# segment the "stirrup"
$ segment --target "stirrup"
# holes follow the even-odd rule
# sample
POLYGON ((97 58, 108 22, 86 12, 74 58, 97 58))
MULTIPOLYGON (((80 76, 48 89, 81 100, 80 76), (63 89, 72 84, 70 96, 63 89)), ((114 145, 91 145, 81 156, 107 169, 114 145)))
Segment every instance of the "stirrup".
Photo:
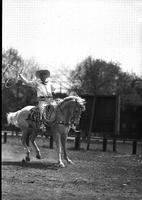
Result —
POLYGON ((40 130, 43 130, 45 126, 43 124, 40 126, 40 130))
POLYGON ((43 131, 47 130, 46 129, 45 125, 42 123, 40 126, 40 130, 43 131))

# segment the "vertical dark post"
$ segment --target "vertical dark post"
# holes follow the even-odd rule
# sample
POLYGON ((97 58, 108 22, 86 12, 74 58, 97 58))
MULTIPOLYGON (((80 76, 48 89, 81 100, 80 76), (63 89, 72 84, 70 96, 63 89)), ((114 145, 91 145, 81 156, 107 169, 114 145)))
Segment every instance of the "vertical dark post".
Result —
POLYGON ((75 150, 79 150, 80 148, 80 144, 81 140, 80 142, 80 136, 81 132, 79 131, 74 132, 78 135, 75 137, 75 150))
POLYGON ((116 104, 115 117, 115 136, 118 136, 120 131, 120 95, 117 95, 116 98, 116 104))
POLYGON ((14 131, 12 129, 12 136, 14 136, 14 131))
POLYGON ((136 154, 137 150, 137 140, 135 140, 133 141, 132 150, 132 154, 136 154))
POLYGON ((107 139, 104 135, 103 140, 103 151, 106 152, 107 148, 107 139))
POLYGON ((18 131, 15 131, 16 135, 17 137, 19 133, 18 132, 18 131))
POLYGON ((53 149, 53 136, 50 136, 50 149, 53 149))
POLYGON ((114 136, 113 141, 113 152, 116 152, 116 138, 114 136))
POLYGON ((4 132, 3 139, 3 143, 7 143, 7 132, 4 132))
POLYGON ((95 95, 93 98, 93 102, 92 109, 91 118, 90 122, 88 135, 87 144, 87 150, 89 150, 90 143, 91 135, 92 128, 94 116, 95 110, 95 95))

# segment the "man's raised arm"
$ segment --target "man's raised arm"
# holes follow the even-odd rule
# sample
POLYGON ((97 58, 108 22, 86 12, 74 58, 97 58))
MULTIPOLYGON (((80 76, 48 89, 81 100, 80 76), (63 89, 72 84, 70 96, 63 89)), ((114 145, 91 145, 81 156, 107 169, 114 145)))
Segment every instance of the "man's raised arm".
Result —
POLYGON ((36 86, 35 81, 29 81, 21 74, 19 75, 21 79, 25 84, 29 86, 34 87, 36 86))

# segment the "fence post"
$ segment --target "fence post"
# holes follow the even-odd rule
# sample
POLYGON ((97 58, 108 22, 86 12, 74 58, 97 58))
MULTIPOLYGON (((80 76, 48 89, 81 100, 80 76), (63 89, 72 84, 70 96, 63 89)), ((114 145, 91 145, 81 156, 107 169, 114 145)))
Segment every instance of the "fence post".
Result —
POLYGON ((114 136, 113 141, 113 152, 116 152, 116 138, 114 136))
POLYGON ((7 143, 7 132, 4 132, 3 139, 4 139, 3 143, 7 143))
POLYGON ((137 140, 133 140, 132 150, 132 154, 136 154, 137 150, 137 140))
POLYGON ((107 139, 104 135, 103 140, 103 151, 106 152, 107 148, 107 139))
POLYGON ((79 131, 77 131, 75 132, 77 136, 75 138, 75 149, 78 150, 80 149, 80 144, 81 140, 80 142, 80 136, 81 132, 79 131))
POLYGON ((14 136, 14 132, 13 129, 11 135, 14 136))
POLYGON ((50 149, 53 149, 53 136, 50 136, 50 149))
POLYGON ((94 95, 93 99, 92 108, 91 117, 90 121, 88 134, 87 143, 87 150, 89 150, 91 137, 91 133, 93 124, 94 115, 95 111, 95 106, 96 98, 94 95))
POLYGON ((118 136, 120 132, 120 95, 117 95, 116 98, 116 103, 115 116, 115 130, 114 133, 115 131, 115 136, 118 136))

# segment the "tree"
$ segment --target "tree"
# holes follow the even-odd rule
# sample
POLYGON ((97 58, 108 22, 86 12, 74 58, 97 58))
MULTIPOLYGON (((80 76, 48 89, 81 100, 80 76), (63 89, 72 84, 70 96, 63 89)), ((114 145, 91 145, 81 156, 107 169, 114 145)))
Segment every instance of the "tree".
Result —
POLYGON ((28 60, 24 60, 24 66, 23 75, 29 80, 33 79, 34 77, 35 72, 38 70, 39 70, 40 66, 38 62, 37 62, 33 59, 26 59, 28 60))
POLYGON ((54 70, 54 72, 51 72, 51 82, 53 83, 53 87, 55 87, 55 92, 65 93, 70 89, 71 85, 69 79, 70 73, 70 69, 66 67, 61 66, 63 67, 62 68, 58 68, 58 70, 54 70))
POLYGON ((22 71, 26 78, 31 79, 33 78, 35 72, 39 69, 40 65, 33 59, 25 60, 21 57, 16 49, 11 48, 5 51, 3 48, 2 55, 2 73, 3 83, 9 78, 13 77, 17 75, 22 71), (18 74, 13 74, 16 73, 18 74))
POLYGON ((121 69, 120 68, 118 65, 111 62, 110 63, 106 63, 105 61, 97 59, 98 60, 94 60, 90 57, 84 60, 84 61, 77 65, 76 69, 71 72, 71 74, 70 78, 72 83, 72 88, 70 88, 79 92, 79 93, 96 94, 111 94, 115 92, 116 88, 114 87, 115 85, 115 81, 121 69))
POLYGON ((24 61, 22 57, 21 57, 16 49, 11 48, 7 50, 4 50, 3 48, 2 53, 2 83, 4 84, 7 79, 9 78, 16 77, 19 72, 20 72, 22 68, 23 70, 24 65, 24 61))
POLYGON ((142 99, 136 88, 135 84, 133 84, 134 80, 142 78, 138 77, 134 74, 129 74, 122 71, 119 65, 119 63, 109 62, 108 63, 102 60, 97 59, 95 60, 90 57, 88 57, 82 62, 78 64, 75 70, 71 71, 70 78, 72 85, 70 90, 77 92, 79 94, 101 95, 109 95, 120 94, 121 96, 122 102, 123 104, 127 103, 140 104, 142 99))
POLYGON ((7 50, 3 49, 2 54, 2 81, 3 85, 2 96, 2 120, 5 124, 6 122, 6 113, 9 112, 13 112, 27 105, 34 105, 36 102, 36 95, 34 90, 30 87, 23 85, 22 84, 20 80, 14 85, 10 88, 6 88, 5 85, 5 81, 10 78, 18 78, 18 76, 22 69, 24 74, 29 80, 33 78, 34 71, 35 72, 39 67, 38 63, 36 63, 33 59, 31 60, 25 60, 21 57, 16 49, 11 48, 7 50))

